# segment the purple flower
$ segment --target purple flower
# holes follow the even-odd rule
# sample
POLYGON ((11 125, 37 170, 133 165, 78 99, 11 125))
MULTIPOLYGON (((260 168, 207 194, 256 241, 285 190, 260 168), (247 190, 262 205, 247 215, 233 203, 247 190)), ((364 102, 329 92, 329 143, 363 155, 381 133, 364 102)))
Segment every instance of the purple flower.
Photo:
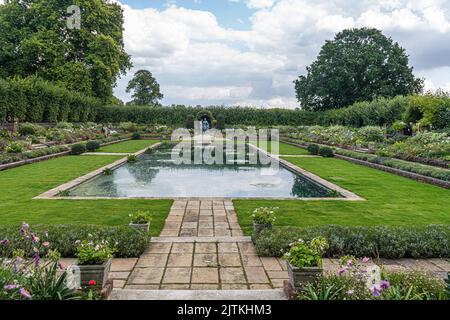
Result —
POLYGON ((27 233, 29 229, 29 225, 27 223, 23 222, 21 226, 21 231, 24 235, 25 234, 27 233))
POLYGON ((0 241, 0 245, 4 246, 8 246, 10 242, 8 239, 5 239, 0 241))
POLYGON ((379 297, 381 295, 381 291, 380 287, 377 286, 377 285, 373 285, 371 289, 373 297, 379 297))
POLYGON ((19 292, 24 298, 31 299, 32 296, 31 295, 25 288, 20 288, 19 292))
POLYGON ((34 265, 37 270, 39 266, 39 264, 40 258, 38 254, 37 253, 34 257, 34 265))
POLYGON ((36 243, 40 241, 39 237, 38 237, 34 234, 31 235, 32 241, 34 243, 36 243))
POLYGON ((8 291, 16 289, 19 287, 17 284, 8 284, 10 285, 5 285, 4 288, 4 290, 8 291))
POLYGON ((380 283, 380 287, 382 290, 386 290, 390 288, 390 282, 388 281, 382 280, 380 283))
POLYGON ((343 268, 339 270, 339 275, 341 275, 347 271, 348 267, 346 266, 344 267, 343 268))
POLYGON ((370 260, 370 258, 366 257, 365 256, 362 260, 363 263, 368 263, 370 260))

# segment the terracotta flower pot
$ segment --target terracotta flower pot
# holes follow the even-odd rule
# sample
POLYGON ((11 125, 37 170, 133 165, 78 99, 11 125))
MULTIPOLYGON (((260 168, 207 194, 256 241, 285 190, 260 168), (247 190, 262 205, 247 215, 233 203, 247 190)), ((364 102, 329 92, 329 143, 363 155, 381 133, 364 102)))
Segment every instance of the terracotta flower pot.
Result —
POLYGON ((80 275, 81 285, 83 287, 89 286, 89 281, 94 280, 98 286, 103 287, 106 283, 111 268, 112 258, 100 265, 77 265, 80 271, 80 275))
POLYGON ((309 267, 299 268, 292 266, 287 260, 287 265, 289 280, 289 285, 297 291, 304 287, 308 284, 312 283, 318 279, 322 275, 323 271, 323 267, 309 267))

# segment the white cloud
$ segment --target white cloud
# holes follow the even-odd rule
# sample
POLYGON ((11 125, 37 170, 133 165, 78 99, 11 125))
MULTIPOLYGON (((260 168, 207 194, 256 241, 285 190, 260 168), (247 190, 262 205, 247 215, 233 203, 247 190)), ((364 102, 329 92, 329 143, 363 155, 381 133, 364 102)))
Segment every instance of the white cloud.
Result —
POLYGON ((246 0, 246 3, 249 8, 254 9, 263 9, 272 7, 274 4, 275 0, 246 0))
MULTIPOLYGON (((325 40, 333 38, 334 34, 345 28, 366 26, 380 28, 407 49, 418 76, 423 76, 429 79, 427 86, 448 86, 450 67, 450 22, 449 18, 450 2, 445 0, 319 0, 315 1, 301 0, 250 0, 244 2, 256 11, 250 17, 251 27, 246 31, 223 28, 211 12, 187 9, 172 5, 162 10, 150 9, 135 9, 125 6, 125 48, 132 56, 135 67, 133 71, 142 68, 151 70, 161 84, 166 98, 163 103, 208 104, 234 104, 289 107, 297 107, 292 81, 305 72, 305 67, 314 60, 325 40)), ((120 81, 116 92, 121 98, 128 99, 123 90, 134 72, 130 73, 120 81)), ((239 0, 227 0, 234 3, 239 0)))

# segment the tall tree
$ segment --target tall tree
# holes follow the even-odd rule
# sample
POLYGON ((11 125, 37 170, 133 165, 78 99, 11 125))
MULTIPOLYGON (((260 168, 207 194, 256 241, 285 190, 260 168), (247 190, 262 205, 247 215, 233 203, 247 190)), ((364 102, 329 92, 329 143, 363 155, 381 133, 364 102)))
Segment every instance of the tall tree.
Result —
POLYGON ((0 6, 0 77, 20 76, 25 77, 35 75, 58 84, 68 89, 79 91, 109 101, 112 97, 112 91, 120 74, 124 74, 131 66, 130 56, 124 51, 123 34, 123 13, 120 6, 107 0, 6 0, 5 5, 0 6), (67 9, 74 5, 81 9, 80 28, 71 24, 75 12, 67 9))
POLYGON ((138 70, 134 75, 133 79, 129 83, 125 92, 129 92, 133 91, 131 104, 136 105, 154 105, 158 104, 158 100, 162 99, 164 97, 160 90, 160 86, 150 71, 144 70, 138 70))
POLYGON ((423 88, 423 80, 415 78, 413 74, 413 68, 408 66, 409 58, 404 49, 390 38, 383 35, 381 31, 369 28, 344 30, 336 35, 333 41, 327 41, 321 50, 317 59, 311 66, 307 67, 307 75, 299 77, 294 83, 297 98, 304 110, 317 111, 344 107, 359 101, 367 101, 379 97, 393 97, 399 95, 405 95, 422 92, 423 88))

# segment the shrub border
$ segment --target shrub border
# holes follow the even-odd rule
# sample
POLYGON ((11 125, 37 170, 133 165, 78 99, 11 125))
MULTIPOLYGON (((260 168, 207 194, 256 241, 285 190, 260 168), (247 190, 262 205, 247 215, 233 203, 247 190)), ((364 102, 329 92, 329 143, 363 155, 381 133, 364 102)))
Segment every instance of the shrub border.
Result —
MULTIPOLYGON (((391 173, 407 178, 420 182, 426 183, 434 185, 448 189, 450 189, 450 182, 423 175, 402 170, 379 164, 372 163, 368 161, 361 160, 339 154, 335 154, 335 157, 339 159, 348 161, 357 164, 387 172, 391 173)), ((300 144, 285 140, 280 140, 280 142, 303 148, 307 148, 307 144, 300 144)))

